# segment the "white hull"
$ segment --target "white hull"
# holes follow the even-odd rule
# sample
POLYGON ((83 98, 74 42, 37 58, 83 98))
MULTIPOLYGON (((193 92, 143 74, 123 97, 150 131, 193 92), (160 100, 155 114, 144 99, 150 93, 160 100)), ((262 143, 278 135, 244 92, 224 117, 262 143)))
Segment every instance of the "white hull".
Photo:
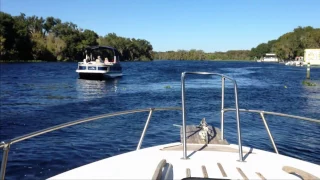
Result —
POLYGON ((278 62, 278 59, 263 59, 262 63, 263 62, 278 62))
POLYGON ((304 62, 300 61, 288 61, 290 62, 286 62, 285 65, 294 66, 303 66, 304 64, 304 62))
POLYGON ((115 78, 123 76, 122 72, 77 72, 79 73, 79 77, 82 79, 89 79, 100 80, 112 78, 115 78))
POLYGON ((108 72, 109 71, 101 70, 76 70, 77 73, 93 73, 104 74, 108 72))
POLYGON ((102 74, 107 77, 118 77, 123 75, 122 72, 114 72, 102 71, 82 70, 76 70, 77 73, 92 74, 102 74))
MULTIPOLYGON (((243 147, 243 151, 246 157, 244 162, 239 162, 238 145, 217 145, 209 144, 208 147, 198 151, 190 150, 193 149, 199 149, 204 146, 200 144, 194 145, 188 143, 188 150, 189 160, 182 160, 181 143, 173 143, 130 152, 120 155, 98 161, 66 172, 53 177, 50 179, 151 179, 159 162, 163 159, 168 163, 172 165, 172 169, 168 171, 167 179, 182 179, 187 177, 187 169, 190 170, 191 177, 205 177, 204 168, 209 178, 245 179, 246 176, 249 179, 263 179, 262 177, 269 179, 300 179, 296 176, 288 173, 284 170, 295 168, 311 174, 316 177, 320 177, 320 167, 317 165, 281 155, 256 149, 251 149, 247 147, 243 147), (223 168, 224 174, 219 167, 218 164, 223 168)), ((164 169, 162 173, 166 173, 164 169)))
POLYGON ((104 79, 120 77, 123 75, 121 70, 116 70, 118 71, 113 70, 109 70, 111 69, 113 65, 108 65, 100 64, 96 65, 80 63, 78 69, 76 71, 81 79, 91 79, 100 80, 104 79), (80 67, 82 67, 82 69, 79 68, 80 67), (100 70, 103 69, 105 70, 100 70))

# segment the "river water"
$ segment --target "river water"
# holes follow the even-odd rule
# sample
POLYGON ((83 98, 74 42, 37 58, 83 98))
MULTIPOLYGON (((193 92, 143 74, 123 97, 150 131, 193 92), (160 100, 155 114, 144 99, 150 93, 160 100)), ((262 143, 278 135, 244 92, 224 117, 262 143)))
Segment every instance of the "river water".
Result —
MULTIPOLYGON (((77 63, 23 63, 1 64, 0 101, 0 140, 7 140, 28 133, 55 125, 92 116, 119 111, 144 108, 181 106, 181 71, 205 71, 222 73, 233 78, 237 81, 239 94, 239 107, 244 108, 278 112, 320 119, 320 68, 311 68, 311 77, 319 86, 311 87, 301 85, 306 75, 306 68, 286 66, 282 64, 273 64, 249 62, 201 61, 155 61, 151 62, 122 62, 124 77, 106 81, 94 81, 78 79, 76 71, 77 63)), ((44 179, 88 163, 136 149, 148 113, 139 113, 100 120, 67 128, 24 141, 12 145, 10 150, 7 171, 7 179, 44 179)), ((320 125, 315 123, 265 115, 280 153, 286 155, 315 163, 320 165, 320 125)), ((188 76, 186 82, 186 90, 187 124, 198 124, 204 116, 208 123, 220 127, 221 89, 221 78, 210 76, 188 76)), ((172 124, 181 124, 181 112, 155 112, 153 116, 142 147, 179 141, 179 129, 172 124)), ((249 114, 241 113, 242 136, 244 145, 271 151, 274 151, 262 122, 258 114, 249 114)), ((231 143, 237 143, 235 113, 231 112, 226 114, 225 127, 226 139, 231 143)), ((234 107, 234 100, 232 84, 228 82, 226 86, 225 107, 234 107)))

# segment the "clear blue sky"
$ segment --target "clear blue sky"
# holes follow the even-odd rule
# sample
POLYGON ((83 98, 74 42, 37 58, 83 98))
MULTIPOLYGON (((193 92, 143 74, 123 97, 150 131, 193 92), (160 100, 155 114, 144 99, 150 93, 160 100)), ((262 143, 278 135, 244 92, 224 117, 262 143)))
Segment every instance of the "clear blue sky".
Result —
POLYGON ((78 25, 80 28, 93 30, 100 35, 104 36, 109 33, 114 32, 120 36, 145 39, 149 41, 153 46, 154 50, 159 51, 174 50, 183 49, 187 50, 194 49, 201 49, 207 52, 222 51, 244 49, 250 49, 263 42, 277 38, 283 34, 290 31, 299 26, 312 26, 316 28, 320 28, 320 0, 219 0, 110 0, 0 0, 0 7, 1 11, 14 15, 18 15, 22 12, 29 16, 35 15, 45 17, 52 16, 61 19, 63 22, 70 21, 78 25))

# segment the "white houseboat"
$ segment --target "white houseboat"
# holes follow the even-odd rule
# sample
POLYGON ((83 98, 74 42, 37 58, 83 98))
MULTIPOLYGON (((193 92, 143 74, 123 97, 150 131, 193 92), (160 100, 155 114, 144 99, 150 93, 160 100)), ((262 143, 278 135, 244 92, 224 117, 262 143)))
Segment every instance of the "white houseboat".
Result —
POLYGON ((277 54, 271 53, 266 53, 263 58, 262 61, 263 62, 279 62, 279 60, 276 55, 277 54))
POLYGON ((105 79, 118 77, 122 76, 122 68, 120 64, 120 54, 115 48, 107 46, 90 46, 92 47, 87 47, 85 53, 86 54, 85 59, 81 62, 78 63, 78 67, 76 71, 79 75, 80 79, 88 79, 101 80, 105 79))

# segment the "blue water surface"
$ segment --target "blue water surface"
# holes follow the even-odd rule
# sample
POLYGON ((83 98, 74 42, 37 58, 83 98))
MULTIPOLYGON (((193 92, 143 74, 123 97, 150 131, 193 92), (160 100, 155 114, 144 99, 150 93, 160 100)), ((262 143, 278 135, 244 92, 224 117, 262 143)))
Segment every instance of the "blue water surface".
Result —
MULTIPOLYGON (((28 133, 59 124, 97 115, 119 111, 155 107, 162 107, 181 106, 181 71, 205 71, 222 73, 235 79, 238 83, 239 103, 240 108, 261 110, 278 112, 320 119, 320 68, 311 67, 311 79, 319 85, 312 88, 301 84, 306 75, 306 67, 285 66, 281 64, 226 61, 155 61, 151 62, 122 62, 124 77, 105 81, 79 80, 76 71, 77 63, 23 63, 1 64, 0 99, 0 140, 7 140, 28 133)), ((11 145, 6 175, 7 179, 44 179, 91 162, 133 150, 137 146, 148 112, 121 116, 96 121, 70 127, 11 145)), ((286 155, 314 163, 320 164, 320 124, 273 116, 265 115, 280 153, 286 155)), ((221 89, 221 79, 214 76, 199 76, 189 75, 186 81, 186 90, 187 124, 198 124, 201 119, 205 117, 209 124, 220 127, 221 89)), ((154 112, 142 147, 180 141, 179 129, 172 124, 181 124, 181 112, 154 112)), ((244 145, 269 151, 273 149, 259 114, 251 114, 241 113, 241 121, 243 141, 244 145)), ((237 143, 235 113, 230 112, 226 114, 225 127, 225 136, 230 143, 237 143)), ((234 107, 234 90, 231 82, 226 82, 225 107, 234 107)))

